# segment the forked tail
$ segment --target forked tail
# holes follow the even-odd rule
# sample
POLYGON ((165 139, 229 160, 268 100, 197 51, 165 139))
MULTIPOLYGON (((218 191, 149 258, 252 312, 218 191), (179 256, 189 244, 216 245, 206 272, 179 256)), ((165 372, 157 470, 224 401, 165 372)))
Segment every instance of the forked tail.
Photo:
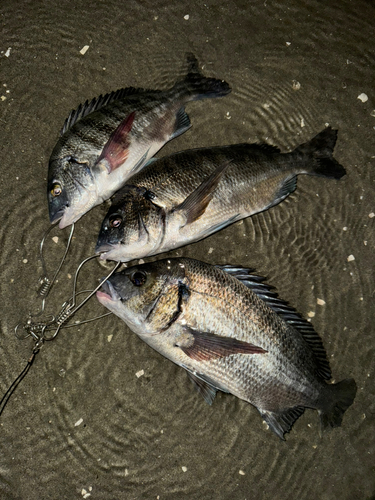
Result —
POLYGON ((297 147, 293 152, 305 155, 306 168, 305 173, 311 175, 323 176, 330 178, 339 179, 346 174, 346 170, 333 156, 333 151, 336 143, 338 131, 331 128, 332 127, 327 127, 308 142, 297 147))
POLYGON ((338 427, 341 425, 344 413, 352 404, 356 395, 357 387, 354 379, 346 379, 338 383, 331 385, 327 385, 327 396, 323 408, 319 411, 322 425, 323 428, 332 427, 338 427))
POLYGON ((198 61, 192 53, 187 54, 188 68, 188 73, 185 78, 179 81, 175 85, 174 90, 186 95, 187 100, 196 100, 208 98, 213 98, 225 96, 231 92, 231 89, 227 82, 223 80, 205 77, 199 70, 198 61))

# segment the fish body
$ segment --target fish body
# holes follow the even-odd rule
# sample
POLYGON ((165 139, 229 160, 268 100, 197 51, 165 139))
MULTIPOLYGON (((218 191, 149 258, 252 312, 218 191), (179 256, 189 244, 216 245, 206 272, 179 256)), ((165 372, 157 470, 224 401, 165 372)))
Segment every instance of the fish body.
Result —
POLYGON ((272 207, 287 197, 296 187, 296 179, 299 174, 319 175, 338 179, 345 174, 345 170, 333 157, 333 150, 338 132, 328 127, 307 143, 303 144, 290 153, 283 154, 276 147, 254 144, 240 144, 221 147, 205 148, 183 151, 152 162, 127 182, 112 199, 112 204, 101 226, 96 248, 102 259, 115 260, 124 262, 134 259, 158 254, 201 239, 234 222, 272 207))
POLYGON ((163 260, 128 268, 112 276, 97 294, 98 300, 121 319, 143 340, 161 354, 184 368, 200 393, 211 405, 217 390, 230 393, 254 405, 272 430, 282 439, 306 408, 318 409, 323 427, 340 425, 345 411, 352 403, 356 392, 355 382, 351 379, 335 384, 328 384, 331 374, 322 342, 311 325, 277 297, 258 277, 253 275, 246 269, 229 266, 219 268, 191 259, 164 259, 163 260))
POLYGON ((76 221, 91 208, 107 199, 124 184, 127 178, 140 170, 143 166, 165 143, 183 133, 190 128, 190 120, 184 109, 186 103, 193 100, 224 96, 232 90, 226 82, 212 78, 206 78, 199 71, 196 59, 190 55, 188 59, 189 63, 189 71, 185 79, 179 80, 170 90, 162 91, 129 88, 116 91, 86 103, 71 113, 65 123, 60 137, 52 152, 49 163, 47 192, 50 220, 53 223, 60 219, 59 228, 66 227, 76 221))

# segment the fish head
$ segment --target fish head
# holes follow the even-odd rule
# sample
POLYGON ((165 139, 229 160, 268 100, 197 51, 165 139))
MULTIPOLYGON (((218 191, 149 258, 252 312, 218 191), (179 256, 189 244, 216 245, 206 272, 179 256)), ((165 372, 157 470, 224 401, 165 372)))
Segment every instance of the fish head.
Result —
POLYGON ((164 228, 163 226, 164 220, 162 208, 152 203, 152 196, 146 188, 129 185, 125 185, 114 197, 111 206, 102 223, 96 246, 96 251, 103 260, 112 260, 124 262, 145 257, 154 254, 162 237, 164 228))
POLYGON ((119 317, 136 333, 141 336, 153 335, 160 332, 171 320, 174 316, 179 304, 179 285, 186 279, 184 266, 181 260, 173 259, 167 259, 131 267, 116 273, 103 283, 101 289, 96 293, 98 301, 119 317))
POLYGON ((63 228, 75 222, 83 215, 98 203, 97 184, 94 176, 90 167, 90 162, 86 159, 75 158, 69 155, 59 158, 51 158, 49 165, 49 171, 47 192, 50 222, 53 223, 59 221, 59 227, 63 228))

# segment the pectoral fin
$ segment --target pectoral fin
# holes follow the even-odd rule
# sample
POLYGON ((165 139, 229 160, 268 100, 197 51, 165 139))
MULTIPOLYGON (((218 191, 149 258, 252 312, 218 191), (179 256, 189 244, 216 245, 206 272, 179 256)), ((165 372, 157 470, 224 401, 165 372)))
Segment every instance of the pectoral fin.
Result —
POLYGON ((215 169, 215 171, 196 188, 181 204, 176 207, 174 211, 184 214, 185 223, 184 225, 190 224, 199 218, 205 211, 213 196, 214 192, 220 181, 224 173, 230 164, 230 161, 225 162, 215 169))
POLYGON ((129 154, 129 149, 130 141, 128 136, 133 124, 135 113, 134 111, 124 119, 111 135, 104 147, 101 154, 98 159, 97 164, 104 162, 109 173, 110 173, 122 165, 126 160, 129 154))
POLYGON ((213 359, 221 358, 235 354, 259 354, 266 353, 267 351, 250 343, 236 339, 232 337, 225 337, 207 332, 201 332, 185 327, 183 333, 175 340, 175 346, 180 348, 184 353, 192 359, 199 361, 209 361, 213 359))

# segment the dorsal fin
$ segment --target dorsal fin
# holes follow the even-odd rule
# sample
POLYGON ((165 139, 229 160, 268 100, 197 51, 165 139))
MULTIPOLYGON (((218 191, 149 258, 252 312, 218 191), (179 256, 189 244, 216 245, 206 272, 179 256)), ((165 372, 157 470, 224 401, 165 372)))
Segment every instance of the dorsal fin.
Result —
POLYGON ((141 93, 149 92, 150 91, 140 88, 127 87, 127 88, 119 89, 110 93, 94 98, 90 101, 86 100, 85 104, 80 104, 77 109, 71 111, 68 117, 65 121, 60 133, 62 135, 81 119, 83 118, 92 112, 96 111, 112 102, 123 98, 127 96, 134 95, 141 93))
POLYGON ((262 152, 266 152, 275 154, 279 154, 282 152, 281 151, 278 147, 265 143, 255 143, 250 146, 254 149, 258 149, 262 151, 262 152))
POLYGON ((278 296, 273 287, 263 283, 266 278, 252 274, 253 270, 236 266, 226 265, 228 266, 216 266, 229 274, 239 280, 255 293, 276 313, 285 321, 299 331, 313 352, 315 356, 318 366, 318 373, 323 379, 328 380, 331 378, 331 372, 324 347, 321 339, 311 324, 300 316, 299 313, 286 302, 278 298, 278 296))

